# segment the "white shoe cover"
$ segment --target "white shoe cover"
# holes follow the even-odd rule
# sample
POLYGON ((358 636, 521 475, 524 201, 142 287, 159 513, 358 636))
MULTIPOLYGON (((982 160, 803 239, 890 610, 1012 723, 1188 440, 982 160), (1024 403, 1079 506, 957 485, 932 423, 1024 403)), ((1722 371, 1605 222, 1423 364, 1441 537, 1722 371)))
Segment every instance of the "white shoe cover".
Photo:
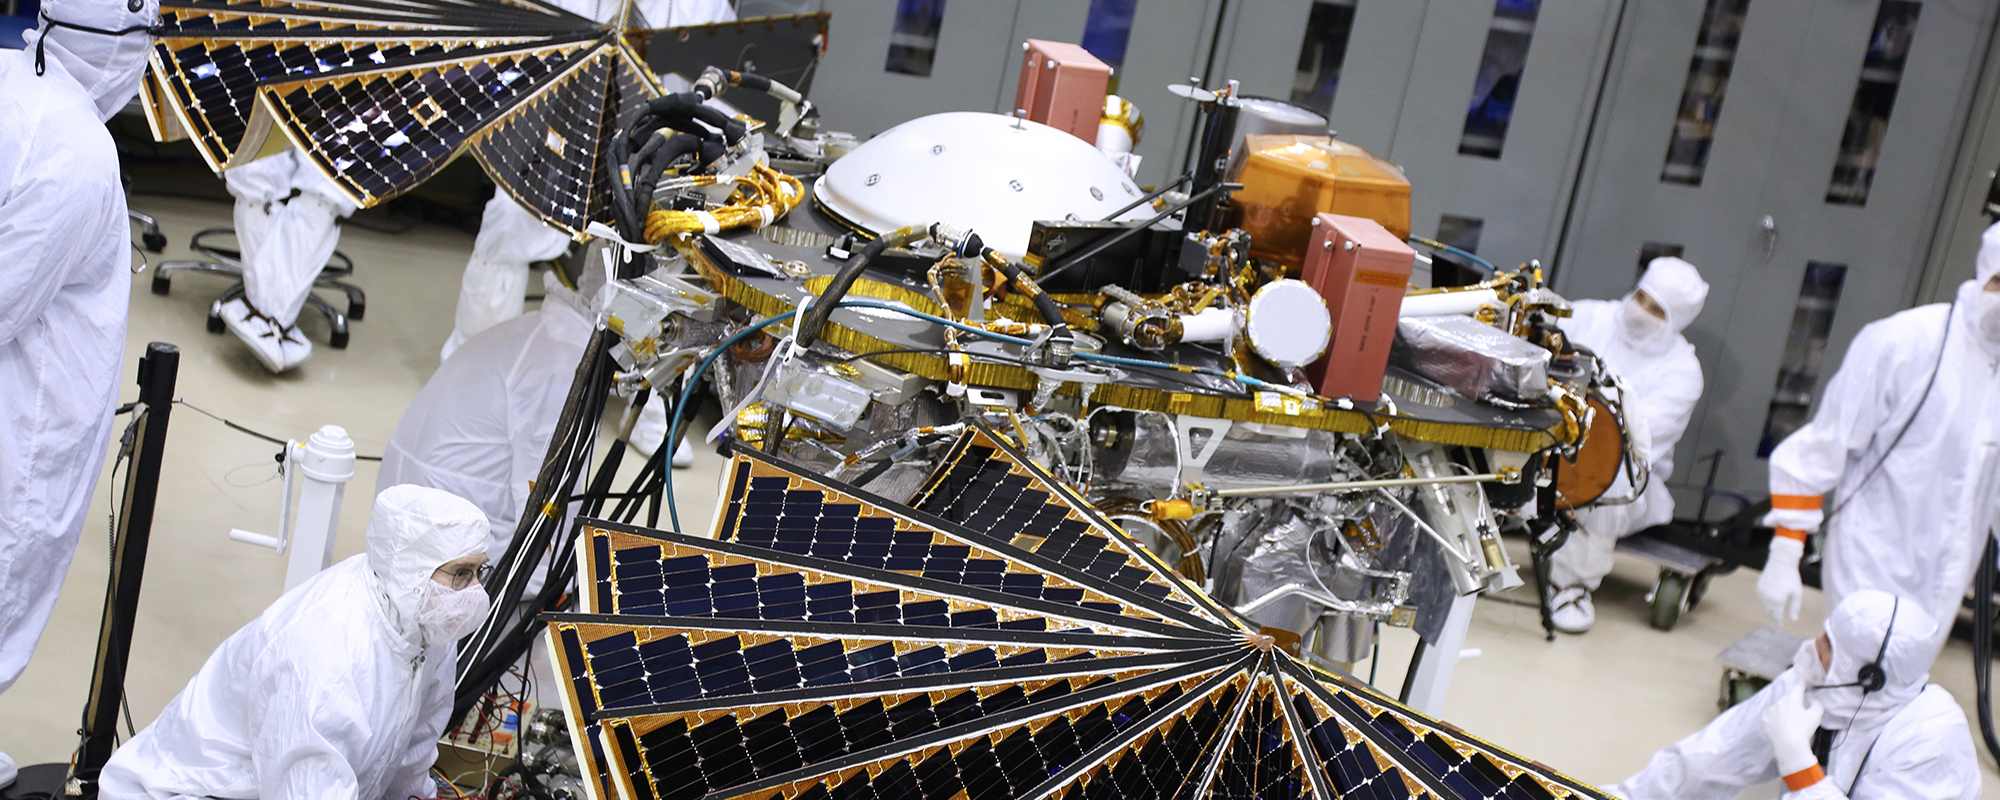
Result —
POLYGON ((1594 625, 1594 608, 1589 591, 1581 587, 1571 587, 1560 590, 1551 601, 1551 620, 1556 630, 1566 633, 1579 634, 1587 632, 1594 625))
MULTIPOLYGON (((641 410, 628 439, 628 443, 649 459, 660 448, 667 436, 669 421, 666 415, 663 402, 656 396, 650 398, 641 410)), ((690 442, 684 435, 670 461, 672 467, 678 469, 687 468, 694 463, 694 454, 690 442)))
MULTIPOLYGON (((627 441, 644 456, 650 458, 663 442, 668 432, 669 421, 666 416, 663 402, 656 396, 651 396, 642 408, 627 441)), ((679 466, 677 451, 675 466, 679 466)))
POLYGON ((0 753, 0 788, 4 788, 14 783, 18 775, 17 763, 5 753, 0 753))
POLYGON ((273 373, 281 373, 309 359, 312 353, 312 345, 295 326, 280 329, 271 319, 255 313, 244 299, 238 298, 221 305, 217 309, 227 328, 248 346, 261 363, 273 373))

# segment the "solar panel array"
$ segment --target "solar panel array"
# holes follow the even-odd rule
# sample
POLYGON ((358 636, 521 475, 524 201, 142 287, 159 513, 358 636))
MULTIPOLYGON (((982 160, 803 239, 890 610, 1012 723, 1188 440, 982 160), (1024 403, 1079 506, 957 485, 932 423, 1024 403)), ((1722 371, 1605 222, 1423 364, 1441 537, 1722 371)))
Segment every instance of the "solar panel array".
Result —
POLYGON ((163 114, 178 119, 211 166, 220 172, 287 146, 296 147, 352 199, 364 208, 396 196, 426 180, 459 154, 471 150, 495 181, 544 221, 578 235, 592 220, 610 220, 609 138, 660 90, 615 28, 533 0, 163 0, 152 66, 163 114))
POLYGON ((583 613, 550 617, 549 636, 590 789, 597 798, 1147 798, 1602 798, 1595 790, 1424 717, 1338 677, 1309 668, 1172 572, 997 432, 974 424, 909 504, 890 501, 745 450, 730 465, 711 538, 584 520, 579 539, 583 613))

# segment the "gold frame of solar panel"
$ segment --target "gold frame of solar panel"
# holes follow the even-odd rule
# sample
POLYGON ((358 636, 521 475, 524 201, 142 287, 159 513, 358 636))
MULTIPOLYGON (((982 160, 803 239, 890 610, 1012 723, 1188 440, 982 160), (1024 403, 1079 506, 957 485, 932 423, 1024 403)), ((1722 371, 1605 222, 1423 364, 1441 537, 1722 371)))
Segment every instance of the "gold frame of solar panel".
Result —
MULTIPOLYGON (((611 138, 664 90, 625 40, 626 25, 606 25, 536 0, 161 0, 161 29, 154 43, 147 86, 148 118, 157 139, 189 138, 216 172, 292 147, 359 206, 368 207, 408 191, 463 153, 470 152, 500 187, 543 221, 580 238, 591 221, 609 221, 613 165, 606 158, 611 138)), ((635 11, 628 2, 621 22, 630 22, 635 11)))
POLYGON ((553 617, 549 634, 590 785, 599 798, 728 797, 1016 796, 1311 797, 1603 797, 1593 789, 1294 659, 1192 587, 991 428, 974 424, 907 506, 741 449, 731 465, 709 539, 592 521, 578 525, 583 607, 602 613, 553 617), (1190 739, 1197 724, 1216 726, 1211 737, 1190 739))

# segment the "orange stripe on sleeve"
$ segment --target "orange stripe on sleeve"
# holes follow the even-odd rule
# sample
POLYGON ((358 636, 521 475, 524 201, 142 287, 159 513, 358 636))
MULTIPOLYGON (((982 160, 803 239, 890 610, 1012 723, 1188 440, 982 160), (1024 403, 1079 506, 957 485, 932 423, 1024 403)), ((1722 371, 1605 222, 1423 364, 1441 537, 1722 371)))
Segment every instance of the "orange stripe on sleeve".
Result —
POLYGON ((1789 791, 1796 792, 1801 791, 1817 783, 1825 778, 1824 770, 1816 764, 1809 768, 1784 776, 1784 781, 1789 791))
POLYGON ((1775 537, 1782 538, 1786 538, 1802 542, 1806 540, 1807 536, 1806 532, 1790 528, 1778 527, 1775 531, 1775 537))
POLYGON ((1775 494, 1771 496, 1772 507, 1776 510, 1820 510, 1823 505, 1824 495, 1791 495, 1775 494))

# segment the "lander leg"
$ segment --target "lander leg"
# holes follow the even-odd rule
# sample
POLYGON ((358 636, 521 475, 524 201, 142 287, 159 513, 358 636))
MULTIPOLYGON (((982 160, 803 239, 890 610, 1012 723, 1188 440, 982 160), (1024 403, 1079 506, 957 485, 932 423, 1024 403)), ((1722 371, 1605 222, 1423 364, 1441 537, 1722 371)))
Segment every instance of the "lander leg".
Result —
POLYGON ((1417 653, 1417 664, 1406 680, 1402 700, 1412 708, 1426 715, 1437 716, 1441 714, 1452 675, 1464 649, 1464 642, 1477 598, 1477 594, 1455 597, 1437 642, 1420 644, 1417 653))

